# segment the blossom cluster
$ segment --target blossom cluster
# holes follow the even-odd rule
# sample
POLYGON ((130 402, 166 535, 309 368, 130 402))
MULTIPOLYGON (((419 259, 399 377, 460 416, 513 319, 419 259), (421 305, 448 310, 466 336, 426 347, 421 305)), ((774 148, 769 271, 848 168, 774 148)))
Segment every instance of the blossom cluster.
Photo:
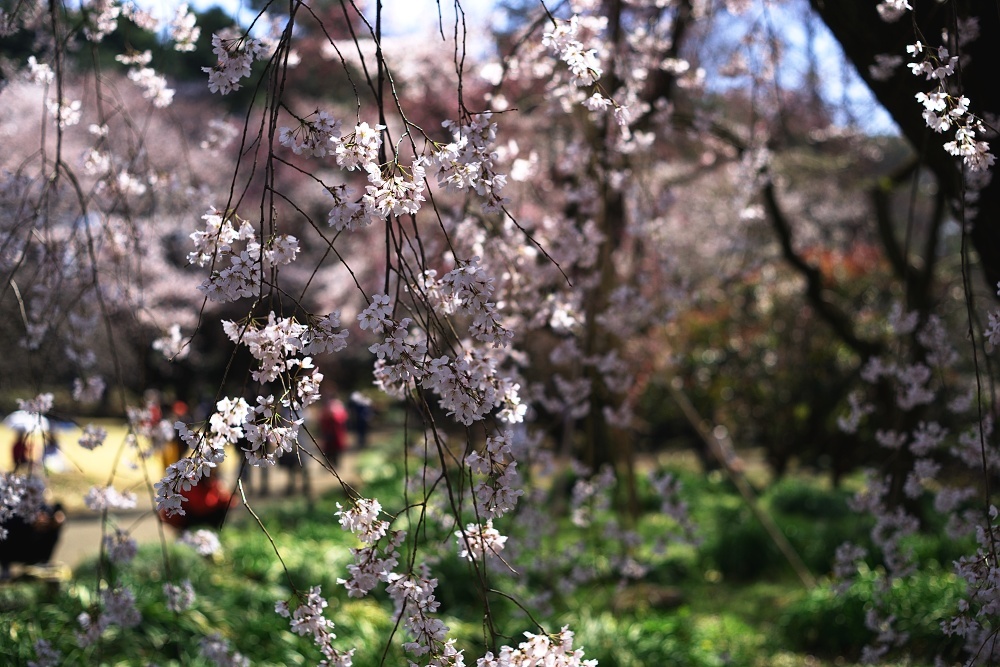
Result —
POLYGON ((127 510, 135 508, 137 503, 136 494, 129 492, 121 493, 112 486, 101 487, 93 486, 88 492, 84 499, 87 508, 95 512, 103 512, 117 510, 127 510))
POLYGON ((499 556, 508 538, 499 533, 493 526, 492 519, 488 519, 485 525, 473 524, 468 524, 464 530, 456 531, 455 536, 459 550, 459 557, 474 561, 481 561, 488 556, 499 556))
MULTIPOLYGON (((995 349, 1000 347, 1000 309, 994 309, 988 313, 987 325, 984 332, 987 342, 995 349)), ((997 294, 1000 295, 1000 282, 997 285, 997 294)))
POLYGON ((484 456, 474 450, 466 456, 465 463, 474 474, 483 475, 487 479, 476 481, 473 490, 477 515, 491 520, 500 517, 514 509, 518 500, 525 492, 519 488, 520 478, 517 469, 518 464, 514 457, 509 443, 512 437, 510 430, 500 435, 487 437, 484 456))
POLYGON ((350 579, 337 579, 338 583, 345 586, 350 597, 363 597, 370 592, 393 571, 398 564, 399 554, 396 550, 406 536, 404 531, 389 531, 389 523, 380 518, 381 506, 378 500, 357 498, 352 508, 346 510, 337 502, 339 520, 342 528, 358 535, 365 547, 351 550, 355 562, 348 566, 350 579), (380 541, 388 535, 388 539, 386 545, 379 545, 380 541))
POLYGON ((370 545, 377 543, 386 533, 389 527, 389 523, 379 518, 381 511, 381 505, 378 500, 358 498, 355 502, 353 507, 347 510, 343 509, 340 503, 336 504, 338 510, 335 515, 340 517, 340 523, 343 528, 356 534, 363 543, 370 545))
POLYGON ((355 230, 392 216, 415 215, 424 201, 425 181, 426 176, 437 176, 440 185, 451 191, 472 190, 483 198, 485 211, 500 211, 505 201, 502 194, 507 176, 496 171, 496 126, 489 113, 471 116, 467 123, 443 122, 444 127, 452 132, 453 142, 434 145, 430 155, 414 157, 407 166, 397 158, 384 165, 378 163, 384 126, 359 122, 351 133, 343 135, 342 124, 325 111, 319 111, 299 120, 296 127, 280 127, 279 142, 299 155, 323 157, 331 153, 335 155, 337 165, 348 171, 359 170, 366 175, 368 182, 359 198, 356 189, 345 184, 326 186, 334 204, 328 215, 328 223, 336 230, 355 230))
MULTIPOLYGON (((941 399, 947 387, 940 380, 943 370, 954 365, 957 355, 946 340, 943 323, 933 314, 922 319, 895 306, 887 319, 892 333, 914 347, 910 363, 902 364, 883 357, 872 357, 861 371, 861 378, 870 384, 894 390, 896 408, 911 415, 907 428, 876 428, 875 439, 879 446, 894 452, 893 456, 907 463, 906 469, 885 473, 870 472, 865 488, 852 499, 851 508, 874 518, 870 536, 889 580, 904 580, 915 572, 918 564, 906 539, 920 529, 921 521, 907 510, 907 505, 929 495, 933 497, 934 510, 948 517, 944 532, 956 541, 970 534, 988 535, 990 528, 983 523, 982 511, 972 502, 977 494, 972 486, 955 486, 939 478, 946 461, 963 464, 974 470, 1000 470, 1000 454, 991 443, 992 420, 988 417, 959 433, 935 420, 918 418, 925 406, 939 402, 954 417, 965 419, 972 402, 964 395, 945 403, 941 399)), ((942 624, 946 633, 966 637, 969 654, 992 655, 993 651, 982 622, 996 611, 984 600, 995 594, 987 582, 985 547, 974 557, 961 559, 956 565, 956 572, 969 583, 967 599, 961 601, 957 616, 942 624)), ((906 641, 906 634, 899 631, 890 598, 878 592, 865 621, 876 639, 864 650, 864 659, 874 663, 906 641)), ((852 543, 838 547, 834 568, 841 590, 847 587, 868 552, 852 543)), ((861 421, 876 411, 857 394, 852 396, 852 416, 841 420, 842 428, 855 433, 861 421)), ((889 586, 880 586, 877 591, 889 591, 889 586)))
POLYGON ((182 360, 189 355, 191 338, 183 336, 181 332, 181 328, 179 324, 174 323, 167 329, 167 335, 154 340, 152 344, 153 349, 159 351, 163 356, 169 360, 182 360))
POLYGON ((113 0, 95 0, 91 5, 92 11, 89 15, 89 24, 85 27, 84 32, 87 39, 93 42, 101 42, 103 38, 117 29, 118 18, 122 13, 123 5, 113 0))
MULTIPOLYGON (((129 433, 124 444, 146 457, 162 444, 178 439, 190 455, 170 465, 155 487, 155 507, 166 516, 185 514, 185 495, 223 463, 226 446, 238 446, 252 465, 268 465, 297 446, 304 409, 319 398, 320 375, 312 357, 344 349, 348 334, 335 310, 324 316, 284 317, 272 310, 262 317, 255 314, 222 322, 226 336, 253 356, 252 380, 260 386, 257 397, 222 397, 204 421, 189 424, 162 420, 152 401, 143 408, 128 407, 129 433)), ((438 395, 442 408, 464 425, 483 420, 494 410, 501 421, 517 424, 527 416, 517 381, 500 368, 511 361, 512 330, 502 318, 497 283, 478 254, 467 253, 468 261, 445 255, 441 280, 429 272, 424 289, 439 294, 438 318, 415 296, 414 318, 398 318, 389 293, 374 295, 358 321, 377 338, 370 351, 380 360, 379 380, 385 388, 425 389, 438 395)), ((387 127, 358 122, 351 131, 329 113, 318 110, 291 128, 277 128, 277 143, 303 157, 326 158, 367 181, 359 193, 344 185, 327 188, 336 201, 328 221, 338 231, 419 213, 428 197, 428 177, 450 192, 479 196, 492 220, 509 227, 497 127, 490 114, 468 115, 463 108, 461 120, 443 123, 451 141, 430 142, 404 159, 384 142, 387 127)), ((395 603, 408 639, 404 647, 412 657, 434 665, 463 665, 463 657, 437 614, 436 581, 427 567, 408 559, 408 572, 397 572, 406 532, 392 529, 379 501, 359 498, 338 513, 341 525, 362 540, 343 583, 351 597, 361 597, 382 583, 395 603)), ((207 299, 229 302, 260 297, 267 288, 290 295, 277 271, 313 249, 292 236, 278 233, 274 218, 252 222, 213 208, 203 216, 204 227, 190 235, 194 246, 188 262, 212 271, 200 288, 207 299)), ((187 198, 208 198, 208 189, 168 173, 142 173, 139 167, 149 155, 139 142, 135 155, 118 155, 110 148, 119 131, 117 106, 109 118, 98 110, 81 163, 94 184, 94 193, 117 203, 93 215, 106 224, 96 245, 120 258, 145 251, 124 195, 157 196, 166 180, 187 198)), ((482 451, 465 462, 480 477, 474 491, 481 520, 457 532, 459 552, 470 561, 502 552, 507 540, 493 526, 493 520, 513 510, 522 494, 510 433, 488 438, 482 451)), ((267 57, 271 45, 258 37, 229 30, 211 36, 218 65, 207 69, 210 91, 226 94, 243 86, 254 63, 267 57)), ((110 627, 132 628, 141 622, 133 594, 114 577, 100 577, 100 601, 79 618, 81 645, 97 641, 110 627)), ((350 665, 352 652, 340 653, 331 646, 333 624, 322 616, 328 603, 315 586, 294 610, 287 602, 276 606, 297 634, 311 635, 326 657, 322 664, 350 665)), ((565 630, 556 637, 532 636, 516 650, 505 647, 501 662, 580 664, 581 651, 572 651, 572 634, 565 630)), ((173 93, 166 78, 153 69, 149 51, 119 56, 150 111, 170 105, 173 93)), ((91 40, 100 41, 123 16, 154 28, 153 17, 117 0, 97 0, 86 14, 91 40)), ((0 520, 17 513, 27 516, 41 501, 31 478, 4 477, 0 520)), ((172 362, 184 358, 190 349, 191 319, 182 323, 163 317, 170 324, 152 346, 172 362)), ((92 488, 85 499, 90 510, 106 513, 135 507, 135 495, 110 485, 92 488)), ((178 51, 192 51, 200 32, 188 7, 181 4, 170 23, 169 36, 178 51)), ((105 387, 79 349, 70 358, 81 372, 73 396, 80 402, 100 400, 105 387)), ((108 562, 121 565, 135 558, 136 540, 112 524, 102 546, 108 562)), ((201 641, 201 657, 219 664, 244 665, 247 661, 219 636, 211 635, 201 641)), ((194 605, 195 594, 189 581, 163 583, 163 598, 169 610, 178 614, 194 605)), ((80 123, 88 112, 78 100, 49 100, 47 108, 62 128, 80 123)), ((589 77, 597 53, 573 44, 575 33, 560 48, 572 70, 589 77)), ((213 532, 187 532, 179 540, 207 556, 217 553, 221 544, 213 532)), ((33 58, 29 77, 46 87, 57 79, 51 68, 33 58)), ((95 449, 108 437, 105 430, 89 425, 80 440, 84 448, 95 449)), ((203 150, 215 149, 229 135, 208 125, 203 150)), ((41 416, 51 407, 51 396, 22 407, 41 416)), ((101 284, 101 296, 133 297, 110 282, 101 284)), ((86 213, 71 233, 89 234, 97 228, 86 213)), ((59 660, 44 643, 35 650, 40 662, 59 660)), ((406 278, 396 293, 423 294, 406 278)), ((45 317, 28 338, 41 341, 45 317)), ((428 267, 398 273, 415 279, 428 267)), ((96 317, 80 329, 96 331, 96 317)), ((78 257, 66 255, 66 264, 75 264, 78 257)))
POLYGON ((8 520, 14 517, 19 517, 26 521, 33 521, 43 507, 44 502, 45 484, 43 479, 38 475, 28 476, 12 473, 0 473, 0 541, 7 539, 8 531, 2 525, 8 520))
MULTIPOLYGON (((473 256, 470 260, 459 262, 458 266, 443 276, 439 285, 432 288, 443 297, 443 303, 447 305, 446 312, 462 312, 472 317, 469 333, 477 340, 490 343, 494 347, 506 347, 513 338, 513 333, 502 325, 496 305, 492 300, 495 289, 493 277, 489 275, 481 264, 480 256, 473 256)), ((425 272, 425 276, 432 277, 431 272, 425 272)))
POLYGON ((609 493, 616 483, 614 471, 611 466, 605 464, 597 475, 591 475, 588 469, 578 466, 577 470, 581 476, 574 484, 571 493, 571 516, 574 524, 581 527, 589 526, 594 519, 595 514, 606 510, 610 507, 611 499, 609 493))
POLYGON ((81 629, 77 634, 77 642, 82 647, 88 646, 99 640, 107 629, 115 626, 126 629, 138 626, 143 618, 136 607, 134 595, 129 588, 118 588, 101 590, 99 610, 95 613, 83 612, 76 618, 81 629))
POLYGON ((876 8, 883 21, 890 22, 894 22, 901 18, 907 12, 913 9, 908 0, 881 0, 876 8))
POLYGON ((382 132, 386 128, 381 125, 370 126, 367 122, 360 122, 352 133, 335 141, 335 151, 337 164, 348 171, 359 170, 369 172, 373 166, 377 167, 379 151, 382 145, 382 132))
POLYGON ((34 643, 35 659, 28 662, 28 667, 59 667, 59 665, 64 664, 62 653, 53 647, 50 642, 44 639, 39 639, 34 643))
POLYGON ((441 186, 452 191, 472 190, 485 200, 483 206, 485 212, 498 212, 506 202, 502 194, 507 182, 507 176, 496 171, 497 154, 495 148, 497 126, 492 121, 492 113, 475 114, 465 123, 460 124, 450 120, 445 121, 441 124, 452 133, 452 142, 437 147, 427 160, 428 176, 436 176, 441 186))
POLYGON ((238 229, 232 219, 237 216, 225 216, 213 207, 201 217, 205 222, 205 229, 191 233, 190 237, 196 249, 187 255, 188 261, 202 267, 213 265, 221 255, 233 252, 232 244, 238 241, 245 241, 255 238, 254 230, 248 221, 235 218, 239 225, 238 229))
POLYGON ((690 543, 697 544, 698 539, 695 526, 690 515, 688 505, 681 497, 682 485, 681 480, 671 473, 665 472, 659 475, 655 471, 650 473, 649 478, 652 487, 661 500, 660 513, 674 520, 680 530, 681 538, 690 543))
POLYGON ((301 636, 312 635, 314 642, 320 649, 325 658, 319 663, 320 667, 351 667, 354 648, 347 652, 341 652, 332 645, 332 640, 337 637, 333 632, 334 624, 324 616, 323 610, 328 606, 327 600, 323 597, 319 586, 315 586, 310 589, 304 601, 291 612, 286 600, 277 601, 275 611, 281 616, 289 619, 292 631, 301 636))
POLYGON ((249 667, 250 660, 237 651, 232 650, 228 641, 219 634, 213 634, 203 638, 199 643, 199 654, 211 663, 220 667, 249 667))
POLYGON ((417 158, 411 162, 408 170, 404 170, 397 164, 392 164, 393 172, 386 175, 382 170, 371 165, 366 169, 369 183, 365 188, 361 201, 368 220, 383 220, 392 216, 415 215, 425 200, 424 193, 426 172, 423 159, 417 158))
POLYGON ((377 541, 360 548, 352 548, 353 563, 348 566, 349 579, 338 578, 337 583, 344 586, 348 593, 348 597, 357 598, 364 597, 378 586, 379 581, 385 582, 398 565, 400 556, 398 549, 405 539, 406 531, 388 531, 385 543, 377 541))
POLYGON ((232 341, 246 346, 259 365, 252 371, 252 377, 263 385, 279 380, 284 392, 277 398, 273 395, 259 396, 243 427, 247 444, 243 449, 251 465, 274 465, 281 456, 294 450, 303 420, 300 416, 305 408, 320 399, 320 386, 323 376, 314 365, 312 357, 303 355, 340 351, 346 344, 348 330, 336 330, 340 326, 339 313, 335 311, 315 321, 310 325, 300 323, 293 318, 280 318, 271 311, 265 324, 249 319, 242 323, 223 321, 223 328, 232 341))
POLYGON ((163 590, 166 601, 166 605, 168 610, 175 613, 180 613, 192 607, 196 596, 190 581, 185 579, 180 585, 165 583, 163 586, 163 590))
MULTIPOLYGON (((998 527, 997 517, 1000 513, 992 504, 988 510, 988 518, 977 527, 976 536, 978 547, 973 555, 962 557, 955 565, 956 573, 967 583, 967 598, 961 601, 958 614, 953 618, 941 624, 945 635, 963 637, 968 652, 987 663, 1000 658, 1000 647, 996 640, 995 622, 1000 610, 1000 569, 995 558, 996 548, 994 534, 998 527)), ((978 664, 977 660, 969 664, 978 664)))
POLYGON ((298 238, 290 235, 277 235, 263 243, 259 242, 252 226, 245 220, 239 220, 239 229, 234 225, 229 216, 223 216, 213 207, 202 217, 206 222, 206 229, 190 234, 196 248, 188 256, 189 261, 203 267, 213 266, 212 274, 199 288, 210 300, 227 302, 252 297, 258 294, 265 278, 280 266, 289 264, 295 260, 299 252, 298 238), (243 249, 237 251, 232 244, 244 241, 243 249), (229 264, 220 270, 215 267, 226 260, 229 264))
POLYGON ((390 523, 380 518, 381 506, 377 500, 357 498, 352 508, 346 510, 338 504, 338 514, 342 528, 356 534, 366 546, 350 550, 355 560, 348 568, 350 579, 337 579, 347 589, 349 597, 364 597, 381 582, 386 584, 386 590, 395 603, 397 616, 403 619, 403 625, 410 640, 403 644, 404 649, 415 656, 426 656, 433 665, 464 665, 461 652, 454 649, 454 640, 447 638, 448 627, 434 615, 440 605, 434 594, 438 581, 430 576, 425 564, 416 570, 401 575, 395 571, 399 564, 398 548, 405 538, 406 532, 389 530, 390 523))
MULTIPOLYGON (((333 199, 333 205, 328 214, 328 224, 338 231, 360 229, 388 216, 416 212, 423 200, 423 169, 419 160, 414 162, 407 178, 398 174, 386 174, 378 162, 384 126, 359 122, 349 134, 343 135, 342 122, 323 110, 317 110, 314 114, 299 120, 297 128, 281 127, 279 131, 279 142, 299 155, 322 157, 332 153, 338 166, 347 171, 362 171, 369 182, 360 198, 356 198, 356 190, 346 184, 327 186, 326 191, 333 199)), ((386 168, 396 168, 395 164, 386 168)))
POLYGON ((496 656, 491 651, 477 661, 476 667, 534 667, 543 665, 554 667, 597 667, 597 661, 584 659, 583 649, 573 649, 574 633, 565 625, 559 633, 551 637, 547 635, 524 633, 527 640, 519 644, 517 648, 504 645, 496 656))
POLYGON ((174 426, 167 420, 160 418, 161 414, 158 406, 153 401, 148 401, 143 407, 126 406, 126 414, 130 433, 126 437, 127 443, 142 456, 148 456, 153 450, 157 450, 174 438, 174 426), (149 449, 143 449, 148 443, 149 449))
POLYGON ((33 426, 33 430, 40 429, 41 420, 41 416, 51 411, 54 404, 54 394, 47 392, 38 395, 32 399, 17 399, 18 409, 32 414, 38 417, 39 420, 37 425, 33 426))
POLYGON ((342 131, 342 123, 324 110, 318 110, 313 114, 299 121, 299 125, 295 128, 283 127, 279 128, 279 143, 291 149, 297 155, 320 157, 326 156, 329 151, 334 150, 339 143, 342 131))
POLYGON ((374 162, 369 162, 364 168, 369 183, 359 200, 354 199, 355 189, 345 184, 327 188, 327 192, 333 197, 334 205, 329 211, 327 223, 338 231, 359 229, 380 220, 386 220, 391 216, 416 215, 425 199, 425 171, 423 159, 416 157, 407 169, 396 163, 389 164, 387 173, 374 162))
MULTIPOLYGON (((624 128, 623 136, 632 136, 627 128, 633 117, 632 105, 635 93, 624 88, 614 93, 623 95, 625 99, 617 101, 600 84, 603 71, 600 54, 596 48, 587 48, 581 40, 584 34, 599 35, 607 26, 607 17, 598 15, 583 16, 575 14, 567 21, 557 21, 553 30, 544 33, 542 43, 566 65, 570 76, 568 85, 557 88, 555 92, 567 109, 574 100, 581 103, 583 107, 594 113, 601 113, 611 109, 615 122, 624 128), (589 96, 582 92, 588 88, 589 96)), ((659 66, 679 76, 690 70, 690 62, 675 58, 666 58, 659 66)))
POLYGON ((151 100, 154 106, 160 108, 169 106, 173 102, 174 90, 168 87, 166 78, 149 66, 152 56, 150 50, 139 53, 115 56, 117 61, 130 66, 127 72, 127 77, 143 90, 143 96, 151 100))
POLYGON ((193 548, 200 555, 206 557, 211 557, 221 552, 221 543, 216 533, 206 529, 199 529, 194 531, 185 531, 178 541, 193 548))
POLYGON ((196 24, 197 18, 186 3, 181 3, 177 7, 169 26, 170 37, 173 41, 175 50, 181 52, 190 52, 195 50, 197 41, 201 33, 201 29, 196 24))
POLYGON ((72 395, 74 401, 85 404, 93 404, 100 401, 106 389, 106 383, 103 377, 95 375, 85 378, 78 378, 74 379, 72 395))
POLYGON ((186 514, 181 504, 188 499, 181 494, 188 491, 211 473, 225 458, 225 446, 236 444, 244 435, 243 427, 251 410, 243 398, 234 399, 224 398, 216 404, 216 410, 209 419, 208 428, 202 432, 194 432, 183 422, 176 422, 175 427, 181 440, 192 450, 192 454, 168 466, 162 479, 154 485, 157 510, 169 516, 186 514))
MULTIPOLYGON (((196 18, 185 3, 178 6, 172 19, 163 23, 152 13, 133 3, 120 2, 116 0, 96 0, 89 4, 91 11, 86 14, 88 21, 84 28, 84 34, 91 42, 100 42, 109 34, 117 30, 119 18, 126 18, 142 28, 155 33, 165 27, 174 43, 174 49, 182 52, 194 50, 201 29, 196 25, 196 18)), ((126 76, 142 89, 144 97, 151 100, 156 108, 164 108, 172 103, 174 92, 168 85, 166 78, 150 66, 151 54, 147 51, 142 53, 116 56, 118 61, 131 66, 126 76)), ((79 101, 67 103, 59 102, 55 107, 60 125, 67 126, 78 122, 79 101)), ((32 67, 34 79, 38 80, 39 76, 36 69, 32 67)))
POLYGON ((947 48, 943 46, 933 49, 918 41, 906 47, 907 51, 916 61, 909 64, 912 73, 918 76, 923 75, 927 81, 934 81, 936 86, 930 93, 918 92, 916 98, 924 108, 923 116, 928 127, 938 133, 944 133, 955 127, 954 139, 945 143, 944 148, 949 154, 962 158, 965 165, 973 172, 985 171, 996 162, 988 142, 980 138, 986 131, 981 119, 969 113, 970 100, 964 95, 952 95, 947 88, 947 80, 954 75, 959 58, 950 54, 947 48))
POLYGON ((392 308, 388 295, 378 294, 372 296, 369 306, 357 316, 361 327, 383 335, 383 340, 368 348, 378 357, 375 374, 377 385, 392 395, 403 396, 417 383, 439 395, 441 407, 458 421, 466 425, 481 420, 496 408, 501 408, 499 416, 511 423, 521 422, 526 408, 520 404, 519 385, 498 374, 497 359, 484 350, 474 347, 467 348, 463 357, 455 358, 445 354, 428 360, 427 340, 411 336, 408 327, 413 323, 409 317, 398 321, 391 318, 392 308))
POLYGON ((212 48, 219 60, 215 66, 202 68, 209 76, 209 88, 213 93, 217 92, 224 95, 241 88, 243 79, 250 76, 253 62, 262 58, 266 50, 264 41, 230 30, 218 32, 212 35, 212 48))
POLYGON ((403 649, 415 656, 428 656, 433 664, 442 666, 451 665, 457 667, 463 664, 464 660, 461 653, 454 648, 454 639, 446 638, 449 628, 435 615, 441 605, 434 594, 439 580, 430 576, 427 568, 424 564, 419 571, 406 574, 389 573, 386 577, 387 591, 396 604, 397 614, 404 618, 404 626, 411 641, 403 642, 403 649))
POLYGON ((254 380, 263 383, 270 383, 285 375, 293 375, 296 368, 305 369, 310 368, 309 356, 298 356, 340 351, 346 346, 348 330, 335 330, 340 326, 339 313, 335 311, 317 320, 312 326, 298 322, 295 318, 278 317, 272 310, 265 324, 249 319, 241 323, 225 320, 222 324, 226 335, 235 343, 244 345, 259 364, 253 373, 254 380))
POLYGON ((553 30, 544 33, 542 44, 554 51, 558 56, 569 68, 573 84, 580 87, 592 85, 600 79, 603 73, 600 62, 595 49, 587 49, 578 39, 580 18, 575 15, 568 21, 562 21, 557 23, 553 30))

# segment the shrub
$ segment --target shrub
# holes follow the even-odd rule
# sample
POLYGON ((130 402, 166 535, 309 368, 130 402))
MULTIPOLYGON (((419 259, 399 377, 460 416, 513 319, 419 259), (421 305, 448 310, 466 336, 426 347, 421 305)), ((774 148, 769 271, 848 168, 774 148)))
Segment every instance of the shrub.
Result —
POLYGON ((786 477, 772 486, 765 495, 766 500, 774 511, 787 515, 799 516, 816 519, 838 519, 852 514, 848 504, 849 492, 841 489, 824 489, 813 480, 786 477))
MULTIPOLYGON (((821 488, 813 481, 789 478, 778 482, 761 497, 762 508, 770 513, 776 524, 811 572, 822 575, 831 571, 834 551, 845 540, 868 547, 871 520, 852 513, 847 504, 848 492, 821 488)), ((780 574, 788 568, 784 557, 752 511, 739 500, 739 505, 730 504, 716 507, 713 517, 703 520, 708 537, 702 551, 707 565, 719 570, 725 577, 743 581, 780 574)))
POLYGON ((947 638, 941 632, 940 623, 955 614, 963 586, 954 574, 931 570, 922 572, 894 582, 884 595, 876 597, 876 574, 865 570, 846 591, 839 591, 829 584, 815 588, 787 607, 778 622, 787 646, 798 650, 856 659, 864 646, 875 638, 875 633, 866 626, 866 612, 877 604, 881 610, 896 617, 895 630, 909 634, 907 649, 911 655, 957 657, 961 646, 961 638, 947 638))
POLYGON ((608 612, 597 614, 584 614, 572 619, 576 632, 576 645, 584 647, 588 658, 595 658, 602 667, 719 667, 723 666, 746 667, 757 664, 763 644, 762 637, 737 618, 728 615, 704 617, 698 617, 683 610, 674 614, 640 618, 633 616, 617 616, 608 612))
POLYGON ((784 563, 782 556, 765 530, 753 513, 745 506, 732 507, 719 507, 713 527, 705 542, 702 551, 708 566, 721 572, 724 577, 741 581, 745 581, 780 570, 784 563))

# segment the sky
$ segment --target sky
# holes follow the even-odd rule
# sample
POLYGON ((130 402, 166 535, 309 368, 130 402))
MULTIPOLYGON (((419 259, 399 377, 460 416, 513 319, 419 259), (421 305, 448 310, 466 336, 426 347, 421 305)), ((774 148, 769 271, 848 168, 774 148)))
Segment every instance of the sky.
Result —
MULTIPOLYGON (((887 112, 877 103, 868 88, 857 75, 845 70, 839 45, 820 20, 816 20, 814 42, 818 58, 824 98, 835 103, 848 102, 857 122, 868 132, 874 134, 899 134, 898 129, 887 112)), ((438 9, 435 0, 383 0, 383 28, 386 35, 403 35, 426 32, 437 27, 438 9)), ((768 10, 775 12, 772 17, 786 42, 793 49, 804 55, 807 37, 800 20, 782 16, 775 6, 768 10)), ((244 0, 188 0, 189 4, 201 11, 217 4, 243 24, 252 20, 257 14, 244 0)), ((487 25, 497 0, 461 0, 469 27, 487 25)), ((181 0, 136 0, 142 5, 164 15, 171 15, 181 0)), ((794 85, 796 65, 790 65, 788 73, 779 73, 779 79, 785 78, 783 85, 794 85)), ((453 14, 450 0, 441 0, 441 7, 446 23, 453 14)), ((360 5, 368 7, 366 14, 373 19, 376 0, 356 0, 360 5)))
MULTIPOLYGON (((877 134, 899 134, 898 128, 888 113, 876 100, 868 87, 850 68, 845 72, 844 57, 839 44, 833 35, 820 20, 816 19, 814 26, 815 33, 813 40, 818 62, 819 76, 824 88, 823 94, 827 99, 835 101, 842 100, 848 102, 859 117, 854 120, 870 132, 877 134)), ((801 22, 790 21, 780 26, 785 40, 804 57, 807 47, 807 34, 801 22)))
MULTIPOLYGON (((433 0, 383 0, 383 21, 386 34, 407 34, 415 32, 423 32, 437 24, 437 7, 433 0)), ((253 18, 257 13, 241 0, 189 0, 190 5, 200 11, 217 5, 242 22, 253 18)), ((489 0, 461 0, 469 23, 481 24, 488 16, 492 10, 493 2, 489 0)), ((140 4, 147 7, 164 8, 165 13, 170 13, 180 0, 139 0, 140 4)), ((359 2, 362 6, 369 5, 367 15, 374 17, 375 0, 359 2)), ((447 18, 449 8, 446 1, 441 4, 447 18)))

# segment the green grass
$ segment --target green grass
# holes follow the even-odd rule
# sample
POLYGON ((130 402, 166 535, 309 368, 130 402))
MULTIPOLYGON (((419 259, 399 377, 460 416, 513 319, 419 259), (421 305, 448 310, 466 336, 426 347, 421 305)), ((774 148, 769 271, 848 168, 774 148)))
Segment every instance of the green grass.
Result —
MULTIPOLYGON (((599 511, 595 528, 578 528, 564 515, 555 515, 544 551, 557 556, 583 540, 593 549, 581 557, 546 569, 523 568, 519 579, 494 573, 490 583, 528 601, 541 592, 550 594, 544 605, 531 607, 536 619, 549 631, 568 625, 576 634, 576 644, 605 666, 850 666, 872 635, 864 626, 864 613, 871 604, 875 575, 866 571, 846 594, 836 595, 827 583, 807 592, 791 574, 727 481, 681 471, 686 498, 702 534, 701 546, 673 545, 660 554, 648 544, 673 528, 672 521, 658 514, 647 484, 639 485, 646 513, 632 526, 645 538, 637 553, 653 567, 643 581, 622 585, 610 566, 621 545, 604 537, 602 525, 615 515, 599 511), (581 563, 592 569, 593 580, 569 593, 560 584, 581 563)), ((340 494, 321 499, 311 511, 294 500, 262 510, 267 536, 250 520, 222 532, 223 556, 205 561, 183 545, 170 546, 165 555, 159 548, 142 548, 135 562, 110 577, 135 587, 145 621, 133 631, 108 631, 98 646, 75 649, 76 616, 91 607, 97 577, 92 563, 77 570, 75 580, 54 593, 34 582, 0 586, 0 664, 27 664, 35 638, 46 637, 65 652, 65 664, 117 664, 202 665, 196 645, 206 635, 217 631, 256 665, 308 665, 321 659, 311 642, 293 634, 274 610, 275 600, 293 600, 293 591, 319 584, 330 603, 327 615, 336 622, 337 647, 357 647, 356 666, 404 664, 399 630, 388 649, 384 643, 393 630, 392 604, 382 591, 360 600, 347 599, 335 579, 345 576, 355 538, 341 530, 334 515, 340 494), (190 579, 199 596, 193 609, 180 615, 167 612, 163 605, 162 583, 190 579)), ((817 576, 827 574, 831 550, 844 539, 866 542, 868 525, 846 511, 845 493, 828 489, 807 476, 775 483, 761 499, 817 576)), ((962 587, 953 574, 935 565, 960 547, 929 534, 915 539, 915 546, 931 565, 929 570, 897 584, 888 595, 903 629, 911 633, 913 654, 931 660, 938 650, 957 657, 958 646, 939 635, 939 623, 953 612, 962 587)), ((428 528, 425 555, 432 555, 442 615, 471 664, 485 649, 484 601, 474 571, 456 555, 449 530, 428 528)), ((399 491, 399 467, 391 444, 364 452, 359 463, 366 495, 378 497, 399 491)), ((537 627, 517 605, 497 594, 487 598, 501 642, 515 644, 537 627)), ((550 498, 549 508, 566 505, 550 498)), ((521 537, 511 528, 512 543, 521 537)))

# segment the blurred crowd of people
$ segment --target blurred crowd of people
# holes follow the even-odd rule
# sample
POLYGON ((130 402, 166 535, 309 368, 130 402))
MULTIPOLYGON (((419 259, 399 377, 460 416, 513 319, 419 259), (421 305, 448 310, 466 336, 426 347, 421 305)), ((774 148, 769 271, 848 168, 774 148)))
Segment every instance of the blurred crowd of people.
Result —
MULTIPOLYGON (((323 386, 321 400, 306 418, 306 425, 302 432, 309 437, 301 436, 292 451, 283 453, 277 460, 277 465, 286 479, 285 496, 294 496, 299 493, 311 501, 312 494, 311 469, 317 466, 334 469, 341 463, 342 455, 350 446, 349 432, 353 431, 355 446, 359 449, 366 447, 374 411, 371 399, 360 392, 353 392, 346 403, 341 399, 335 386, 331 383, 323 386)), ((233 493, 265 497, 270 495, 271 466, 252 466, 241 456, 229 491, 217 471, 205 478, 189 492, 184 492, 188 499, 184 505, 185 515, 163 516, 164 521, 178 528, 187 528, 194 525, 220 526, 234 500, 233 493)), ((161 455, 164 468, 177 461, 186 454, 179 439, 174 438, 162 446, 161 455)), ((170 407, 172 420, 186 421, 187 405, 175 401, 170 407)), ((290 421, 294 418, 285 408, 284 418, 290 421)))
MULTIPOLYGON (((352 393, 346 403, 340 398, 336 387, 329 384, 324 386, 321 400, 307 417, 305 427, 293 451, 285 453, 276 462, 287 478, 286 495, 293 496, 299 491, 311 501, 310 467, 335 468, 341 463, 342 455, 350 446, 349 433, 353 431, 355 448, 366 448, 374 412, 371 399, 360 392, 352 393)), ((196 526, 221 527, 235 501, 234 493, 263 496, 269 495, 269 466, 251 467, 241 455, 232 484, 227 487, 217 469, 184 494, 183 515, 159 515, 162 521, 181 531, 196 526)), ((0 579, 8 577, 12 563, 32 564, 49 562, 56 545, 66 516, 61 505, 51 502, 33 519, 16 516, 0 523, 0 528, 9 531, 8 539, 0 541, 0 579)), ((60 447, 55 425, 39 415, 11 413, 3 422, 15 432, 10 454, 14 473, 30 476, 64 473, 67 469, 67 462, 60 447)), ((211 413, 211 402, 206 400, 192 407, 182 400, 164 401, 157 392, 146 394, 145 429, 165 469, 189 453, 173 427, 177 421, 193 424, 206 421, 211 413)))

